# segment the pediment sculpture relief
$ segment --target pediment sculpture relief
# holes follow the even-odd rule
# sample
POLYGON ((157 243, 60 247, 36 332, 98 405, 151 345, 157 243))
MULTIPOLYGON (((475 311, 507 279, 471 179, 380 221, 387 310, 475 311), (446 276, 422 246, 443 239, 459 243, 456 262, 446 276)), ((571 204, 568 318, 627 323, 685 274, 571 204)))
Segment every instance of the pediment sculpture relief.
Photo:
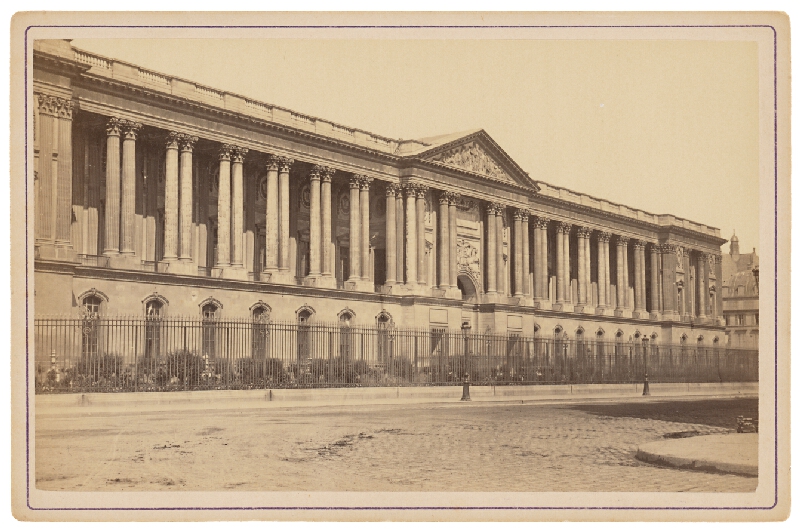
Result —
POLYGON ((429 158, 433 161, 437 161, 445 164, 493 178, 505 181, 512 181, 511 177, 504 171, 484 149, 475 143, 468 143, 447 151, 441 152, 429 158))

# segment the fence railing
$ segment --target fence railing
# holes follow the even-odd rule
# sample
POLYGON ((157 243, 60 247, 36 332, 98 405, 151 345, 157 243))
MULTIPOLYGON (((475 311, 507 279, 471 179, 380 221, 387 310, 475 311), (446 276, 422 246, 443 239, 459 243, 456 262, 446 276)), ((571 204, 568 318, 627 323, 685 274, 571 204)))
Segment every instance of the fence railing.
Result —
POLYGON ((247 320, 88 317, 84 318, 41 318, 35 320, 35 375, 37 392, 61 392, 170 391, 175 390, 418 385, 449 385, 461 383, 465 376, 476 385, 525 384, 626 383, 643 381, 646 373, 651 382, 726 382, 758 380, 758 351, 721 347, 701 347, 626 341, 581 340, 437 329, 399 329, 388 326, 363 327, 328 324, 302 324, 247 320))

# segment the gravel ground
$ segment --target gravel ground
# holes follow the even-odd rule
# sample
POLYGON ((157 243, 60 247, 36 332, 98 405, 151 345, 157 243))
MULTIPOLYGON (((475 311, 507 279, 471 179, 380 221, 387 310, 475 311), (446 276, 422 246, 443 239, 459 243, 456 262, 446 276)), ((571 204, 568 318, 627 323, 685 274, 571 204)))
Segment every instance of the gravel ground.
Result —
POLYGON ((36 420, 35 467, 36 487, 47 490, 86 491, 198 490, 419 491, 685 491, 753 492, 758 478, 657 467, 634 459, 637 445, 675 436, 733 432, 737 415, 751 413, 757 403, 754 399, 709 400, 606 404, 547 404, 467 403, 400 405, 365 405, 247 410, 173 411, 127 416, 44 416, 36 420))

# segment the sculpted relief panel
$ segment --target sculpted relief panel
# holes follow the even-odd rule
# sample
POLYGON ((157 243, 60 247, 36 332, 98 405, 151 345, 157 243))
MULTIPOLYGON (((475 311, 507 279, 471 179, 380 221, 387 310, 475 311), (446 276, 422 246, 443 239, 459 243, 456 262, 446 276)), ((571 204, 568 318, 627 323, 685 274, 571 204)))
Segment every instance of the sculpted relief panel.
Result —
POLYGON ((481 288, 480 254, 479 249, 468 240, 460 237, 457 242, 457 259, 459 272, 467 274, 472 279, 474 284, 477 289, 481 288))
POLYGON ((511 178, 494 160, 485 150, 476 143, 465 144, 450 150, 439 153, 431 157, 431 160, 483 175, 492 178, 504 181, 511 182, 511 178))

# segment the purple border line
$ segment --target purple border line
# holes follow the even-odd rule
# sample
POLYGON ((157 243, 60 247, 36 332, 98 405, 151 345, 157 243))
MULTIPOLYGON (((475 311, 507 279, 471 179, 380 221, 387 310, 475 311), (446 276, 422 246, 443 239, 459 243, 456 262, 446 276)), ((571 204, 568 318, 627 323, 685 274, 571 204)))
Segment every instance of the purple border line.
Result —
POLYGON ((778 313, 777 305, 778 281, 778 169, 777 32, 774 26, 764 24, 732 25, 590 25, 580 26, 558 25, 351 25, 284 25, 280 26, 234 25, 207 26, 197 25, 32 25, 25 28, 24 37, 25 64, 24 68, 25 106, 25 185, 26 211, 25 216, 26 238, 26 315, 25 354, 26 364, 26 502, 28 509, 36 511, 254 511, 258 510, 281 511, 382 511, 413 510, 449 510, 462 511, 485 510, 631 510, 635 511, 678 510, 688 511, 701 510, 713 511, 722 510, 770 510, 776 507, 778 500, 778 313), (28 32, 34 28, 136 28, 159 29, 563 29, 567 28, 578 29, 606 28, 615 29, 660 28, 771 28, 773 33, 773 64, 774 178, 774 320, 775 328, 774 349, 775 372, 774 376, 775 392, 774 428, 775 432, 775 492, 773 505, 766 507, 543 507, 435 507, 300 507, 147 507, 83 508, 76 507, 52 508, 33 507, 30 503, 30 438, 29 365, 30 346, 28 341, 29 317, 29 281, 30 267, 28 245, 28 154, 28 32))

